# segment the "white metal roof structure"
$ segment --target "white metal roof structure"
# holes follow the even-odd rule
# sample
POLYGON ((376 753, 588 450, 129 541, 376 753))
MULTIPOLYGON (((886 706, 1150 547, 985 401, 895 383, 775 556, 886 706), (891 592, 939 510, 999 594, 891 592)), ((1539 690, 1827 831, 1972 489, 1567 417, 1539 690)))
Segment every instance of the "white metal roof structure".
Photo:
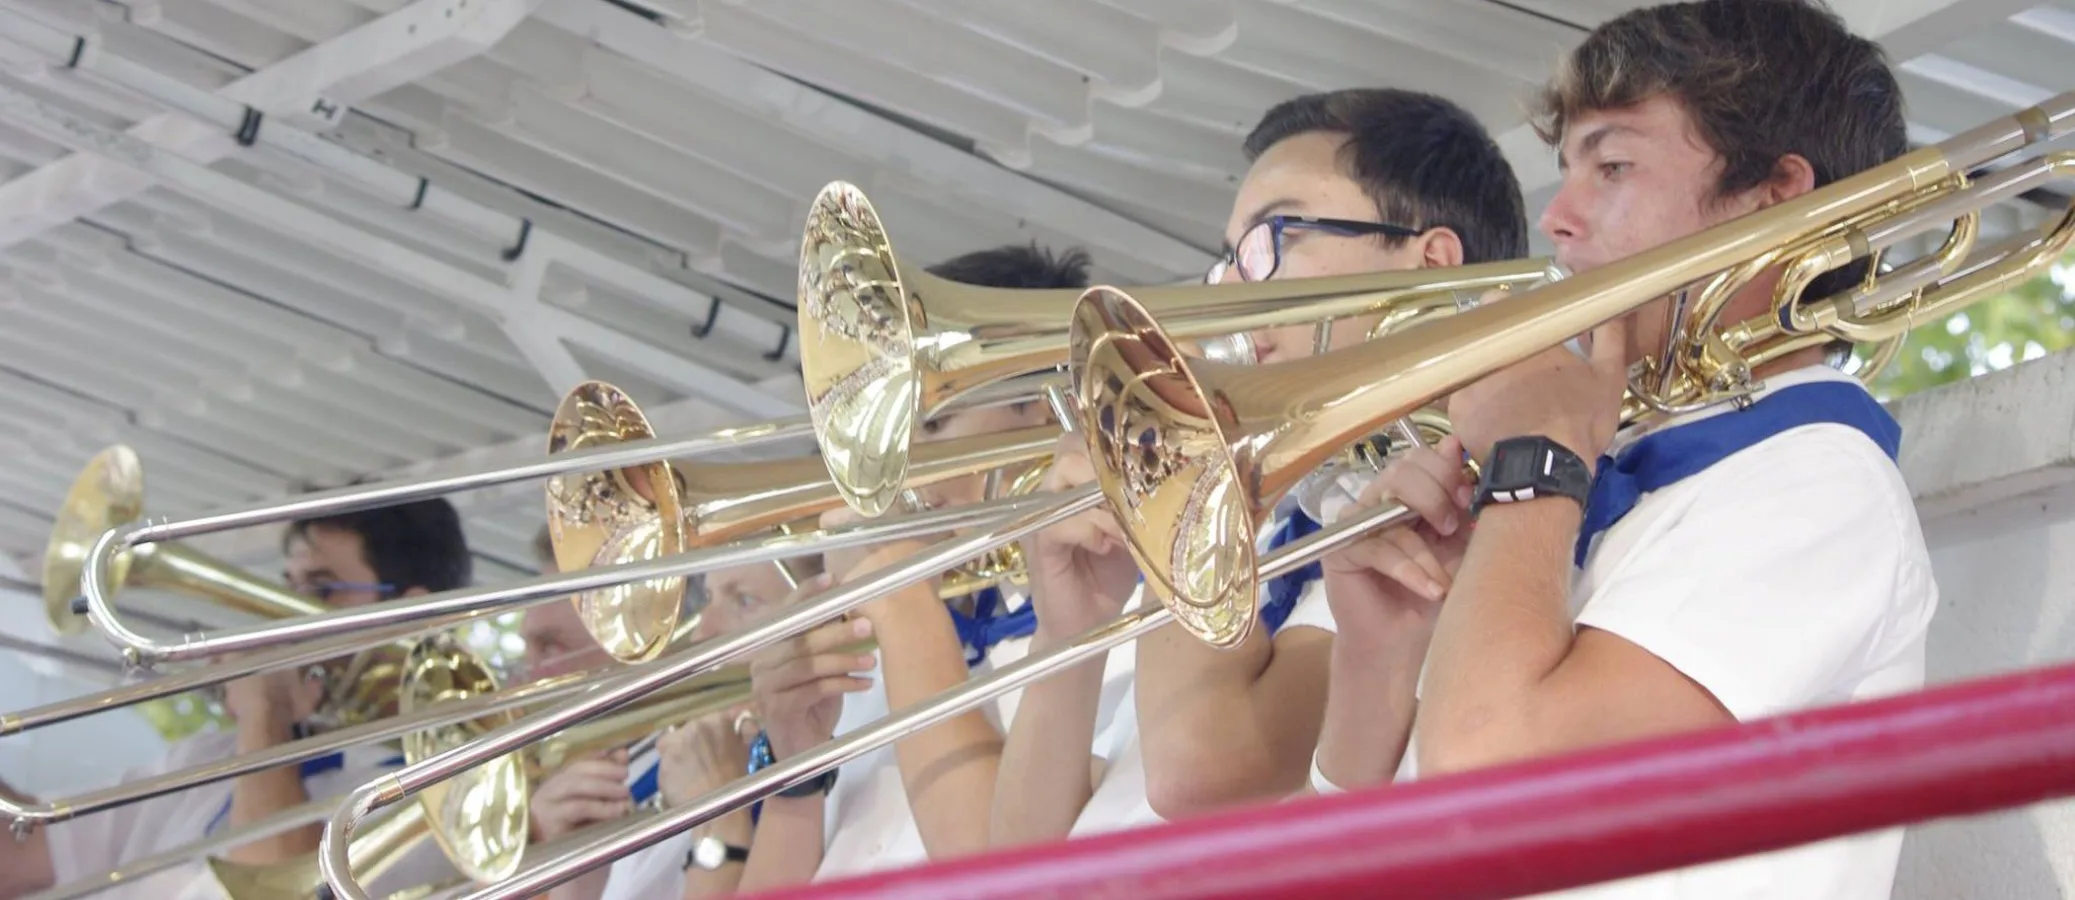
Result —
MULTIPOLYGON (((151 515, 179 515, 448 462, 487 462, 539 451, 555 400, 583 376, 621 383, 670 430, 693 430, 800 411, 791 326, 797 238, 809 198, 834 178, 860 184, 886 218, 900 254, 924 262, 1011 240, 1089 247, 1102 279, 1144 284, 1202 273, 1243 167, 1239 138, 1269 104, 1312 89, 1385 84, 1435 91, 1463 103, 1499 134, 1538 212, 1554 187, 1553 159, 1522 124, 1520 100, 1587 29, 1636 3, 1604 0, 0 0, 0 416, 0 550, 33 574, 59 500, 89 455, 114 441, 134 445, 146 463, 151 515)), ((1855 30, 1880 38, 1901 67, 1914 138, 1931 142, 2075 85, 2075 0, 1836 0, 1855 30)), ((541 520, 538 490, 459 497, 486 579, 531 567, 526 543, 541 520)), ((271 567, 272 534, 220 545, 234 559, 271 567)), ((2022 200, 1999 212, 1989 232, 2037 221, 2045 207, 2022 200)))

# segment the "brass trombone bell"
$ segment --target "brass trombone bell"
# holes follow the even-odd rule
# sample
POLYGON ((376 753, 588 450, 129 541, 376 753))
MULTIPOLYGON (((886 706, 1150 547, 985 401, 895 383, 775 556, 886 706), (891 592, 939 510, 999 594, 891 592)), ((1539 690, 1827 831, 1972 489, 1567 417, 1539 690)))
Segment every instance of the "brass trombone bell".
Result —
POLYGON ((1934 315, 1944 315, 2051 265, 2075 238, 2075 213, 2032 236, 2005 243, 1990 258, 1947 278, 1930 271, 1893 291, 1868 289, 1828 298, 1777 297, 1767 317, 1717 329, 1721 305, 1759 274, 1819 254, 1821 271, 1967 215, 2021 186, 2069 172, 2067 153, 1971 181, 1965 174, 2010 152, 2075 131, 2075 92, 1807 194, 1583 274, 1326 354, 1269 366, 1231 366, 1188 358, 1161 326, 1154 308, 1113 287, 1091 288, 1077 309, 1071 369, 1081 404, 1079 415, 1101 486, 1155 595, 1191 613, 1178 618, 1199 637, 1218 646, 1238 643, 1252 625, 1257 583, 1252 535, 1292 485, 1345 445, 1476 379, 1664 298, 1691 290, 1698 298, 1647 385, 1631 379, 1630 392, 1657 412, 1681 410, 1743 397, 1756 387, 1751 361, 1792 342, 1891 338, 1934 315))
MULTIPOLYGON (((769 530, 837 507, 844 502, 822 461, 805 457, 756 463, 649 462, 624 468, 551 477, 546 488, 547 518, 559 568, 566 572, 608 564, 652 560, 769 530)), ((682 577, 623 583, 572 597, 584 625, 603 648, 623 662, 647 661, 662 652, 680 619, 684 586, 682 577)), ((928 443, 917 449, 906 483, 912 487, 1049 459, 1059 431, 1050 426, 928 443)), ((559 405, 550 430, 549 452, 553 454, 653 438, 653 429, 635 402, 616 386, 592 380, 569 391, 559 405)))
MULTIPOLYGON (((74 610, 74 601, 80 597, 81 571, 93 541, 115 526, 135 521, 143 515, 144 477, 141 461, 132 449, 118 443, 98 452, 76 477, 56 517, 43 558, 44 602, 51 626, 60 634, 77 634, 89 626, 87 616, 74 610)), ((323 605, 275 584, 251 577, 238 568, 173 542, 138 545, 111 559, 111 581, 117 585, 161 589, 197 596, 236 610, 267 617, 306 614, 323 611, 323 605)))
MULTIPOLYGON (((59 511, 43 559, 45 609, 55 630, 64 634, 78 633, 90 620, 75 610, 91 542, 112 528, 141 518, 145 484, 142 463, 131 448, 117 443, 98 452, 78 474, 59 511)), ((269 619, 321 613, 328 607, 274 583, 254 577, 239 568, 179 543, 146 543, 114 555, 109 562, 109 579, 117 585, 170 591, 198 597, 223 607, 269 619)), ((395 712, 394 687, 402 665, 403 647, 374 648, 316 664, 326 691, 311 725, 324 730, 381 719, 395 712)))
MULTIPOLYGON (((500 880, 517 869, 529 833, 528 776, 517 754, 508 754, 421 793, 418 798, 439 847, 460 872, 477 883, 500 880)), ((500 688, 495 673, 479 658, 446 633, 417 642, 409 657, 400 694, 404 713, 446 702, 496 694, 500 688)), ((515 720, 517 712, 509 710, 410 732, 402 737, 406 761, 422 760, 515 720)))
MULTIPOLYGON (((1076 290, 1004 290, 950 282, 903 260, 895 252, 877 214, 859 189, 840 180, 822 188, 809 210, 798 269, 800 353, 809 410, 830 476, 848 505, 867 517, 892 509, 905 482, 915 426, 965 393, 1000 380, 1055 368, 1066 361, 1076 290)), ((1290 282, 1148 287, 1133 292, 1180 338, 1203 338, 1387 311, 1395 305, 1528 285, 1561 275, 1546 258, 1397 273, 1388 279, 1312 279, 1293 289, 1290 282)))

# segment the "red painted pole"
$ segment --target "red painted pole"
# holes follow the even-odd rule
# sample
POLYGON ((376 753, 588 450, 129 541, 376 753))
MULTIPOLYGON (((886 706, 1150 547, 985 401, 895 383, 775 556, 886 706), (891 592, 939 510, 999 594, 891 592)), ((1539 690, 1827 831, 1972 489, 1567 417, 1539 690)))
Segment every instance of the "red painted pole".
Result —
POLYGON ((883 897, 980 899, 1026 897, 1147 899, 1294 896, 1497 899, 1569 888, 1944 817, 1972 814, 2075 794, 2075 665, 1960 683, 1912 694, 1395 786, 1253 807, 1156 827, 1000 852, 772 893, 787 900, 883 897))

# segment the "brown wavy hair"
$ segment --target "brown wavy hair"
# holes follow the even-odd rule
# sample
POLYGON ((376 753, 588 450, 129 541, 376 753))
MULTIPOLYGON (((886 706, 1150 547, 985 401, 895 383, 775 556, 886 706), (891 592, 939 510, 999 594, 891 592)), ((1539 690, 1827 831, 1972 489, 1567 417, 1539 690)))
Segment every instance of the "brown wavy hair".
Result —
MULTIPOLYGON (((1605 22, 1564 58, 1555 77, 1532 103, 1530 121, 1544 141, 1559 146, 1567 124, 1587 112, 1625 108, 1659 95, 1668 95, 1683 106, 1699 136, 1722 158, 1716 196, 1732 195, 1766 182, 1784 156, 1796 153, 1809 161, 1817 188, 1892 160, 1908 150, 1902 92, 1880 46, 1850 32, 1842 20, 1820 0, 1701 0, 1640 8, 1605 22)), ((1811 288, 1815 297, 1839 290, 1864 277, 1864 260, 1819 279, 1811 288)))

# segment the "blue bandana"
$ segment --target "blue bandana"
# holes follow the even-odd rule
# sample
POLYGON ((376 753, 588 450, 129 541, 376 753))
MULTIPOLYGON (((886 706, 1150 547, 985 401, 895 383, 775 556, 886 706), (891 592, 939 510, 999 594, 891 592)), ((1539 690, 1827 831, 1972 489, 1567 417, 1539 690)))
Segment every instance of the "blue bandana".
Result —
POLYGON ((1746 408, 1723 413, 1644 436, 1615 457, 1601 457, 1575 548, 1575 564, 1582 567, 1594 537, 1624 518, 1642 496, 1700 472, 1731 455, 1793 428, 1820 423, 1841 424, 1861 431, 1893 460, 1899 452, 1901 427, 1862 387, 1852 383, 1825 380, 1778 389, 1746 408))

